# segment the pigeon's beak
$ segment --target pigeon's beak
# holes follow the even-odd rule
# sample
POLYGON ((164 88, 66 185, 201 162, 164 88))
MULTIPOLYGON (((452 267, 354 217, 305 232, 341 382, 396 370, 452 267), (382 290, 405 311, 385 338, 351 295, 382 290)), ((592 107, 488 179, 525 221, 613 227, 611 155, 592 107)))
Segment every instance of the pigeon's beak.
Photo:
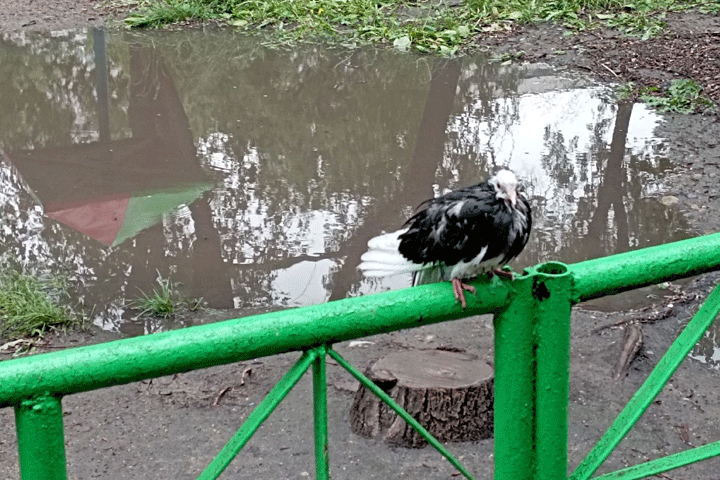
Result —
POLYGON ((511 205, 514 207, 516 206, 517 196, 517 191, 514 189, 512 189, 507 192, 507 197, 511 205))

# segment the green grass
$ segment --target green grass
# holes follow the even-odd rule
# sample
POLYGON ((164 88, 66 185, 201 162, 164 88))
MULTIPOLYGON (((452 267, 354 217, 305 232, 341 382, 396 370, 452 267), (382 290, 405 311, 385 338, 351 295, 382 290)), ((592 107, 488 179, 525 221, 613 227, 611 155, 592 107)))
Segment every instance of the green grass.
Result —
POLYGON ((632 81, 617 86, 617 94, 618 100, 635 100, 640 99, 645 103, 663 113, 674 113, 689 114, 716 111, 717 107, 714 102, 702 94, 702 87, 692 79, 679 79, 671 81, 663 89, 656 87, 646 87, 638 88, 632 81))
POLYGON ((472 48, 474 36, 508 29, 512 24, 552 21, 562 24, 576 32, 601 25, 619 29, 628 34, 646 37, 656 35, 663 29, 665 13, 695 8, 710 13, 720 12, 720 0, 439 0, 400 1, 378 0, 137 0, 106 0, 108 5, 119 2, 126 6, 133 3, 136 7, 125 20, 127 25, 133 27, 156 27, 177 22, 214 19, 222 21, 247 31, 271 30, 274 43, 292 43, 301 40, 322 40, 350 46, 372 43, 392 45, 400 49, 449 55, 472 48))
POLYGON ((84 327, 85 319, 67 307, 61 306, 59 302, 67 297, 64 284, 59 279, 39 279, 35 277, 21 272, 15 268, 6 268, 0 272, 0 339, 8 340, 41 335, 50 329, 80 328, 84 327))
POLYGON ((128 306, 138 312, 137 317, 149 316, 166 319, 173 318, 181 312, 198 310, 203 299, 196 299, 190 300, 183 297, 179 291, 176 284, 169 279, 164 279, 159 275, 157 280, 158 286, 153 288, 152 294, 148 294, 141 292, 141 297, 129 302, 128 306))
POLYGON ((701 112, 714 108, 714 103, 710 100, 702 95, 702 88, 694 81, 690 79, 679 79, 671 82, 665 91, 655 88, 649 87, 640 91, 640 98, 647 104, 655 108, 664 113, 671 112, 686 114, 701 112))

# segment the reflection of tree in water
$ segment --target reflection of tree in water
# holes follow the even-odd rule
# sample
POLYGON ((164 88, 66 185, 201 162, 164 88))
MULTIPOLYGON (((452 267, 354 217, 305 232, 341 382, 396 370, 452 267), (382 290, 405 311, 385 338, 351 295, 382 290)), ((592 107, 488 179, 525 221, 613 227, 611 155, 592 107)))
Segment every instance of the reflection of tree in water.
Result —
MULTIPOLYGON (((119 293, 132 297, 139 287, 152 286, 158 269, 168 278, 167 258, 176 258, 175 270, 192 277, 203 268, 198 258, 218 266, 220 280, 214 285, 196 286, 199 293, 207 298, 233 281, 233 294, 243 303, 272 303, 272 283, 277 271, 308 255, 307 239, 320 231, 321 245, 309 253, 322 256, 338 250, 352 235, 352 225, 358 225, 372 191, 394 192, 399 178, 386 174, 388 162, 404 158, 417 116, 400 110, 412 110, 412 99, 424 86, 407 81, 418 68, 411 62, 402 69, 387 68, 393 57, 362 50, 343 60, 318 48, 304 55, 267 52, 231 41, 174 44, 167 36, 150 48, 151 38, 128 36, 123 38, 128 53, 117 47, 118 42, 109 42, 110 57, 119 62, 111 69, 131 92, 118 91, 120 82, 111 83, 110 96, 125 99, 127 118, 111 123, 115 137, 119 131, 137 138, 165 127, 168 111, 151 105, 162 102, 162 83, 173 75, 186 90, 181 93, 186 111, 197 113, 192 124, 208 124, 198 135, 223 138, 221 142, 200 140, 204 167, 226 186, 216 198, 204 198, 189 207, 190 223, 183 224, 182 214, 144 231, 128 245, 102 249, 83 236, 49 221, 45 232, 61 236, 45 244, 44 261, 54 257, 69 265, 92 264, 92 273, 83 278, 89 283, 96 279, 109 287, 97 292, 100 303, 111 304, 119 293), (205 69, 209 63, 202 61, 208 49, 236 49, 233 62, 226 62, 223 69, 205 69), (163 45, 166 52, 177 52, 171 75, 163 74, 163 45), (222 257, 200 253, 217 235, 222 257), (72 238, 74 247, 63 251, 59 246, 67 243, 72 238), (219 162, 205 160, 217 153, 222 154, 219 162), (73 248, 81 252, 70 259, 73 248)), ((87 67, 88 74, 78 81, 89 93, 89 104, 76 107, 77 112, 94 112, 92 67, 87 67)), ((56 119, 49 117, 39 126, 50 131, 56 119)), ((207 57, 212 64, 218 55, 207 57)), ((65 123, 62 132, 72 129, 65 123)))
POLYGON ((592 123, 592 134, 590 147, 584 152, 578 151, 577 139, 566 140, 561 132, 547 128, 545 134, 546 146, 542 161, 554 183, 555 197, 536 197, 539 213, 539 221, 528 251, 535 254, 528 260, 532 263, 546 260, 550 257, 561 258, 566 262, 578 261, 685 238, 688 228, 684 219, 673 210, 666 208, 655 199, 647 198, 647 182, 655 180, 669 167, 665 161, 647 155, 627 154, 627 134, 633 107, 632 103, 622 102, 617 105, 611 142, 608 151, 604 139, 611 124, 609 118, 592 123), (573 205, 574 209, 564 209, 549 205, 558 201, 573 205))
POLYGON ((512 137, 506 128, 519 120, 519 98, 517 92, 522 70, 515 66, 505 66, 497 62, 489 62, 478 59, 464 65, 458 87, 458 93, 454 100, 456 110, 463 113, 454 117, 452 124, 448 123, 447 139, 442 163, 438 170, 437 180, 441 191, 475 183, 486 177, 488 173, 500 165, 495 146, 498 142, 507 141, 512 142, 512 137))
MULTIPOLYGON (((423 98, 426 86, 419 78, 426 79, 428 71, 425 62, 399 61, 396 55, 370 50, 358 50, 345 58, 316 47, 299 56, 268 52, 259 60, 230 66, 232 82, 216 88, 243 93, 233 103, 234 108, 218 105, 210 135, 200 141, 203 160, 207 168, 218 172, 217 179, 223 184, 212 201, 216 226, 222 237, 224 261, 236 264, 253 264, 253 269, 237 269, 238 289, 258 295, 256 278, 245 280, 252 270, 266 271, 268 286, 277 274, 273 266, 286 266, 289 259, 336 257, 348 255, 348 244, 356 240, 357 230, 372 214, 368 209, 374 196, 396 224, 402 213, 398 205, 390 203, 408 180, 407 171, 418 123, 417 98, 423 98)), ((267 297, 245 298, 251 304, 265 301, 267 297)), ((269 295, 270 289, 263 288, 263 294, 269 295)), ((357 274, 351 264, 353 278, 357 274)))
MULTIPOLYGON (((35 32, 18 32, 0 37, 0 78, 13 79, 3 82, 3 91, 0 97, 0 111, 7 112, 0 116, 0 149, 38 148, 48 145, 68 145, 75 142, 97 138, 97 126, 92 37, 84 31, 69 31, 65 33, 56 33, 51 37, 35 32)), ((111 68, 110 84, 116 94, 120 93, 119 101, 124 98, 122 86, 124 79, 115 68, 111 68)), ((119 110, 113 109, 113 115, 117 115, 119 110)))
POLYGON ((55 222, 44 223, 43 210, 36 196, 19 175, 15 167, 8 163, 0 161, 0 183, 2 187, 0 195, 0 218, 7 222, 0 238, 0 243, 2 247, 3 261, 11 260, 17 262, 30 273, 42 275, 49 273, 62 275, 71 282, 76 298, 81 301, 87 294, 87 285, 97 280, 96 267, 108 258, 104 252, 87 248, 87 242, 82 234, 63 228, 55 222))

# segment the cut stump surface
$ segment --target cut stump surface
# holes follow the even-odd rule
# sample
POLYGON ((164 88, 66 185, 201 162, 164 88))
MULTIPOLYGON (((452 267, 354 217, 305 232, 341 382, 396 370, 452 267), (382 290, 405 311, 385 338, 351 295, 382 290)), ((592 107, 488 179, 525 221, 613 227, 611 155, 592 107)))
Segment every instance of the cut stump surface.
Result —
MULTIPOLYGON (((474 355, 444 350, 413 350, 386 355, 366 371, 366 375, 423 425, 431 434, 441 441, 473 441, 492 437, 493 430, 493 369, 474 355)), ((391 445, 418 448, 425 445, 426 441, 388 406, 362 385, 356 394, 350 416, 351 428, 357 434, 368 437, 381 437, 391 445)))

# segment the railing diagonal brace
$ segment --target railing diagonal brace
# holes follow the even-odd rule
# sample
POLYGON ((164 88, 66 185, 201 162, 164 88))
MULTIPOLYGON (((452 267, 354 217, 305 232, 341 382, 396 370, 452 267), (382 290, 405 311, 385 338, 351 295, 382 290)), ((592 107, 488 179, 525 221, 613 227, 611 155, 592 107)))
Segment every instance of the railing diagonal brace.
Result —
POLYGON ((645 478, 693 463, 720 455, 720 441, 693 448, 653 460, 637 465, 632 466, 597 477, 593 477, 593 480, 637 480, 645 478))
POLYGON ((711 293, 695 315, 668 349, 641 387, 634 395, 603 436, 571 476, 570 480, 587 480, 596 471, 642 415, 698 341, 709 327, 720 312, 720 284, 711 293))
POLYGON ((327 353, 360 382, 390 407, 428 442, 432 446, 442 455, 460 472, 469 480, 474 480, 470 474, 458 460, 453 457, 451 453, 414 418, 371 380, 349 363, 333 349, 328 349, 327 353))
POLYGON ((299 359, 253 411, 232 438, 226 444, 218 454, 198 478, 198 480, 216 480, 247 442, 310 367, 318 354, 318 349, 312 349, 304 352, 299 359))

